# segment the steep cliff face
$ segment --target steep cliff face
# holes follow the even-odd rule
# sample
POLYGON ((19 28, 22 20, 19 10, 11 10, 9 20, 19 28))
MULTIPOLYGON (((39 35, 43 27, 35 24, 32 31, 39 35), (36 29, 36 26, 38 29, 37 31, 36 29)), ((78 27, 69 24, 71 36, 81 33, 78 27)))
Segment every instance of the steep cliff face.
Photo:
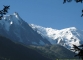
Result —
POLYGON ((50 43, 47 39, 43 38, 42 37, 42 36, 32 29, 28 24, 28 23, 21 19, 22 18, 18 15, 19 14, 15 12, 13 15, 4 16, 2 20, 0 20, 0 35, 2 35, 14 41, 14 42, 18 42, 22 43, 26 45, 31 44, 37 45, 41 45, 50 44, 50 43))

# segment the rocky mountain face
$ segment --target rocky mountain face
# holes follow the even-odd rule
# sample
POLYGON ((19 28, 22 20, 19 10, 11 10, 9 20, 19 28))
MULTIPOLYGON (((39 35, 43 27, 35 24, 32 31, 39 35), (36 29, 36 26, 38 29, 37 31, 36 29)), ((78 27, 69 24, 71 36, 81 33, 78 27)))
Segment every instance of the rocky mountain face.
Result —
POLYGON ((64 59, 65 57, 65 59, 69 58, 70 59, 74 58, 73 55, 74 57, 74 53, 67 49, 66 48, 70 48, 72 47, 72 44, 79 45, 83 43, 83 31, 79 30, 74 27, 72 27, 60 30, 49 28, 45 28, 37 25, 31 24, 29 24, 22 19, 18 14, 18 13, 15 12, 13 15, 7 15, 2 18, 2 20, 0 20, 0 59, 3 60, 22 60, 20 59, 24 60, 28 59, 32 60, 36 59, 34 60, 54 60, 62 58, 64 59), (67 47, 65 48, 63 47, 67 47))
POLYGON ((27 22, 26 22, 22 19, 21 18, 18 14, 18 13, 15 12, 14 14, 10 15, 8 15, 4 16, 2 20, 0 20, 0 35, 4 36, 12 40, 12 41, 22 43, 26 45, 32 44, 36 45, 40 45, 51 44, 47 39, 43 38, 42 37, 42 36, 35 31, 29 26, 27 22))
POLYGON ((15 13, 11 15, 7 15, 2 18, 2 20, 0 20, 0 35, 1 35, 10 39, 15 42, 17 42, 27 45, 33 44, 34 45, 44 45, 48 44, 49 45, 54 44, 58 44, 63 46, 69 49, 72 48, 73 43, 74 44, 78 46, 79 45, 83 43, 83 31, 78 29, 74 27, 67 28, 59 30, 51 28, 47 28, 40 26, 32 24, 29 24, 22 19, 19 15, 19 14, 15 12, 15 13))
POLYGON ((83 31, 78 29, 74 27, 71 27, 59 30, 51 28, 47 28, 40 26, 32 24, 29 25, 35 30, 33 31, 36 31, 43 37, 47 39, 48 39, 49 42, 51 42, 51 44, 58 44, 63 46, 69 49, 73 47, 72 45, 74 44, 78 46, 81 44, 83 44, 83 31))

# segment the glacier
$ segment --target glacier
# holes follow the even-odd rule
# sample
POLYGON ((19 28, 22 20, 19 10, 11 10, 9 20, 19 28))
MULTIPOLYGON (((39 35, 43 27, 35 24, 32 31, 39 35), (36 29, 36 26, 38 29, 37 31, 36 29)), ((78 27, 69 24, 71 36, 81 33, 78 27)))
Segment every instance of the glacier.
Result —
POLYGON ((33 30, 37 31, 40 35, 47 39, 49 39, 47 40, 51 42, 51 44, 59 44, 69 49, 71 49, 73 46, 73 44, 79 46, 81 44, 83 44, 83 31, 81 30, 76 29, 78 28, 73 27, 65 28, 60 30, 51 28, 47 28, 37 25, 33 24, 29 24, 33 29, 33 30))

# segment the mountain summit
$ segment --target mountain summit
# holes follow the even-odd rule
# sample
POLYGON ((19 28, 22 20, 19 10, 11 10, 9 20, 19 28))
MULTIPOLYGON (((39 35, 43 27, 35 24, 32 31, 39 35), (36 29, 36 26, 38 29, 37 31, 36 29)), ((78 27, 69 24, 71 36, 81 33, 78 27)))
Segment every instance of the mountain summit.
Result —
POLYGON ((47 39, 49 39, 47 40, 51 42, 51 44, 59 44, 69 49, 73 47, 72 45, 74 44, 78 46, 79 45, 83 43, 83 31, 81 30, 76 29, 78 28, 72 27, 71 27, 59 30, 50 28, 47 28, 40 26, 32 24, 29 25, 42 36, 47 39))
POLYGON ((40 26, 32 24, 29 24, 22 19, 16 11, 14 14, 10 15, 3 16, 2 20, 0 20, 0 35, 4 36, 12 40, 12 41, 21 43, 27 45, 33 44, 34 45, 39 45, 54 44, 59 44, 69 49, 71 48, 73 44, 77 45, 77 46, 83 43, 83 31, 81 30, 76 29, 78 28, 72 27, 71 27, 59 30, 50 28, 47 28, 40 26))
POLYGON ((8 32, 10 28, 10 26, 15 25, 20 25, 22 20, 20 18, 18 14, 18 13, 15 12, 13 15, 9 15, 3 16, 2 20, 0 20, 0 26, 3 27, 4 25, 4 27, 8 32))
POLYGON ((39 45, 51 44, 47 39, 43 38, 42 37, 42 36, 35 31, 29 26, 27 22, 26 22, 21 18, 17 12, 13 13, 15 14, 3 16, 2 20, 0 20, 0 35, 4 36, 12 40, 12 41, 22 43, 26 45, 30 44, 39 45))

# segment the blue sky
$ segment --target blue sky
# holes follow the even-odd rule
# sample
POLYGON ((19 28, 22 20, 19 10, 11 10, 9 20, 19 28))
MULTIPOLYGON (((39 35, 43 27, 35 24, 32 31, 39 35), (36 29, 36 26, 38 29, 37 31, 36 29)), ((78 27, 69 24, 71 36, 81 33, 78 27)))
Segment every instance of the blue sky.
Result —
POLYGON ((61 29, 71 27, 75 27, 79 29, 83 30, 83 17, 81 17, 81 13, 82 15, 81 11, 83 8, 83 3, 81 4, 82 3, 77 3, 73 1, 71 3, 67 3, 63 4, 63 0, 0 0, 0 9, 4 8, 3 7, 3 5, 10 5, 10 9, 8 14, 7 15, 15 13, 13 12, 18 12, 22 19, 29 23, 30 25, 31 23, 45 27, 50 27, 56 29, 61 29))

